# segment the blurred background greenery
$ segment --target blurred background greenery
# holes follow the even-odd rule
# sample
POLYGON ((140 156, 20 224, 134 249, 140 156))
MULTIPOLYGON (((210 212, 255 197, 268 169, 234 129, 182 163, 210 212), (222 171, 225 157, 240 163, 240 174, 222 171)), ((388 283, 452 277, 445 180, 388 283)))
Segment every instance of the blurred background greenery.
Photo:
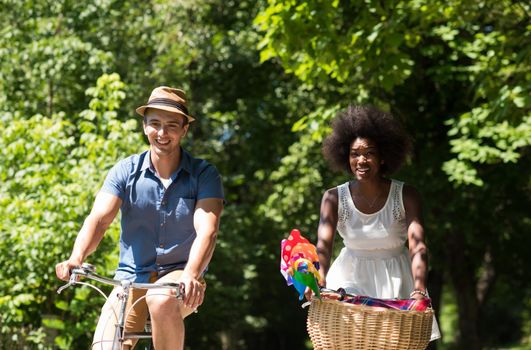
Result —
MULTIPOLYGON (((58 296, 55 291, 62 283, 55 278, 54 265, 69 256, 75 237, 109 168, 119 159, 147 148, 134 108, 146 100, 154 86, 165 85, 185 88, 191 100, 191 111, 197 118, 184 145, 189 151, 214 163, 223 175, 227 200, 217 248, 207 276, 208 296, 199 313, 187 319, 186 349, 311 349, 305 327, 306 310, 301 309, 294 289, 286 286, 279 272, 280 241, 295 227, 315 243, 320 199, 324 190, 347 180, 346 176, 329 171, 319 151, 334 114, 349 104, 372 104, 391 112, 405 124, 415 141, 415 154, 396 178, 415 185, 423 195, 430 260, 429 286, 444 335, 432 348, 449 349, 522 349, 531 347, 530 226, 531 169, 530 62, 530 4, 522 0, 388 0, 384 1, 294 0, 164 0, 142 1, 125 0, 49 1, 1 0, 0 57, 0 270, 0 349, 88 349, 102 297, 84 288, 73 288, 58 296)), ((91 261, 103 275, 111 275, 116 265, 118 228, 115 222, 91 261)))

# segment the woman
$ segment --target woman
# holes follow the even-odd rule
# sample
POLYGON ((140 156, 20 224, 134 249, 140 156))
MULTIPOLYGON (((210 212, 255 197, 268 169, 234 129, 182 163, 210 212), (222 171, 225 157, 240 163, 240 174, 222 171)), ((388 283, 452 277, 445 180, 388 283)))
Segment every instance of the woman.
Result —
MULTIPOLYGON (((410 140, 399 123, 389 114, 370 107, 350 107, 344 112, 339 114, 332 123, 332 134, 324 141, 323 154, 333 168, 345 171, 353 176, 352 180, 326 191, 323 196, 321 206, 317 248, 320 264, 320 274, 327 288, 333 289, 344 288, 347 293, 382 298, 419 299, 428 297, 426 282, 427 272, 427 248, 425 243, 420 196, 414 188, 401 182, 387 177, 399 169, 403 164, 411 148, 410 140), (330 267, 334 237, 336 229, 342 238, 345 246, 330 267), (407 240, 408 249, 404 247, 407 240)), ((434 321, 432 340, 440 337, 438 326, 434 321)))

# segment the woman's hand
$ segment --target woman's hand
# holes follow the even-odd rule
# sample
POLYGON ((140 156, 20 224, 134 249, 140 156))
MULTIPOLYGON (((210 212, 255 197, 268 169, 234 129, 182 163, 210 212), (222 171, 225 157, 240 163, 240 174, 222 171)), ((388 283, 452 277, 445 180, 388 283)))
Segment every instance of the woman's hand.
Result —
POLYGON ((410 293, 410 299, 421 300, 427 298, 428 298, 428 296, 427 292, 422 290, 416 289, 410 293))
POLYGON ((313 297, 314 293, 309 287, 306 287, 306 289, 304 293, 305 297, 307 301, 311 301, 312 297, 313 297))
POLYGON ((411 295, 410 299, 421 300, 425 299, 426 297, 423 296, 419 294, 416 294, 412 296, 411 295))

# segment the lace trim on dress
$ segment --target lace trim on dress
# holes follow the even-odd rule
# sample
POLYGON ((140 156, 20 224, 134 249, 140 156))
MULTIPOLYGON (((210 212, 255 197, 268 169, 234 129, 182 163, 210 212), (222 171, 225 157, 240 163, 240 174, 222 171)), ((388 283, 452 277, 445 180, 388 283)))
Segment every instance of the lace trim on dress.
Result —
MULTIPOLYGON (((348 183, 338 186, 337 185, 338 192, 339 202, 340 200, 338 211, 338 224, 345 224, 351 216, 352 212, 350 206, 351 200, 350 196, 349 183, 348 183)), ((401 184, 394 181, 392 181, 391 186, 390 193, 392 204, 392 211, 393 219, 397 222, 404 220, 403 212, 401 209, 401 193, 402 188, 401 184)))
POLYGON ((347 196, 348 186, 348 182, 345 186, 345 184, 338 186, 338 194, 341 205, 339 213, 339 218, 338 218, 340 223, 345 223, 350 217, 350 210, 348 210, 349 200, 347 196))
POLYGON ((400 209, 401 205, 400 200, 400 191, 402 186, 401 186, 393 181, 392 184, 392 193, 393 207, 392 211, 394 220, 397 222, 401 221, 403 219, 401 210, 400 209))

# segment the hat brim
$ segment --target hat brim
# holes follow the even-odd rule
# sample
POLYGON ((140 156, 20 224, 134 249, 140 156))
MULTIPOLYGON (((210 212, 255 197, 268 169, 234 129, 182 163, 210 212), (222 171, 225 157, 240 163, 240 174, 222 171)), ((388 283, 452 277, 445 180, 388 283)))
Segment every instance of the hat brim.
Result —
POLYGON ((185 114, 184 112, 176 108, 170 106, 154 104, 149 104, 137 108, 136 111, 139 115, 144 116, 146 109, 150 108, 162 110, 175 113, 183 116, 187 118, 189 123, 195 120, 195 118, 190 115, 185 114))

